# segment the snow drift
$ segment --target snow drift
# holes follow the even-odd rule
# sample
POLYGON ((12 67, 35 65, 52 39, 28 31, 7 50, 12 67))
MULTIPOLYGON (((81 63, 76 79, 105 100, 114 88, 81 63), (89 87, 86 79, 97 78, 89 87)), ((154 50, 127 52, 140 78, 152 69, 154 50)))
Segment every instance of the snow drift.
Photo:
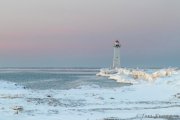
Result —
POLYGON ((133 83, 131 84, 139 83, 141 81, 153 82, 158 79, 161 78, 169 77, 174 75, 179 71, 175 68, 161 69, 160 69, 152 73, 148 72, 143 71, 145 70, 133 69, 119 68, 113 69, 109 69, 105 68, 107 69, 101 69, 99 73, 97 73, 97 76, 101 76, 108 77, 110 79, 118 81, 116 82, 129 83, 133 83))

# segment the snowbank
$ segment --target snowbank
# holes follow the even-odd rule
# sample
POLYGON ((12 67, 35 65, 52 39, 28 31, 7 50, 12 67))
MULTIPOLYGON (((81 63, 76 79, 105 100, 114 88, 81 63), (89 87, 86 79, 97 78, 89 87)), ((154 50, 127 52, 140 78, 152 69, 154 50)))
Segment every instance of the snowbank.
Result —
POLYGON ((176 72, 177 74, 177 70, 175 68, 161 69, 152 73, 148 73, 142 70, 132 69, 121 68, 117 69, 101 69, 99 73, 97 73, 97 76, 102 76, 110 78, 108 79, 116 80, 118 82, 126 83, 130 83, 134 84, 140 82, 141 80, 149 82, 153 82, 158 79, 160 78, 169 77, 175 74, 176 72))

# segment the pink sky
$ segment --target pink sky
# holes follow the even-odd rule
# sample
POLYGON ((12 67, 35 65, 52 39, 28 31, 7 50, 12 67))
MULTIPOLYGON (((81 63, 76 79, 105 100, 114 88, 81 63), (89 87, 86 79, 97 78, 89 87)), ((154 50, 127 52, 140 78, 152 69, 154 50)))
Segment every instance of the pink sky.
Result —
POLYGON ((44 66, 64 66, 68 65, 77 66, 103 66, 111 64, 112 58, 112 48, 113 40, 119 39, 123 45, 121 55, 122 53, 122 63, 124 60, 124 66, 148 66, 149 63, 161 66, 161 61, 165 59, 165 63, 162 65, 171 65, 172 61, 175 64, 179 65, 178 51, 180 50, 180 1, 178 0, 138 0, 134 1, 120 0, 115 0, 111 1, 107 0, 75 0, 71 1, 63 0, 55 0, 51 1, 47 0, 33 0, 29 1, 19 0, 15 1, 7 0, 2 0, 0 6, 0 12, 1 16, 0 23, 0 53, 2 66, 31 66, 35 65, 44 66), (53 63, 47 61, 50 59, 56 59, 53 63), (26 58, 33 59, 32 61, 27 61, 26 58), (43 60, 47 64, 40 64, 43 60), (146 60, 149 58, 154 58, 154 60, 146 60), (174 59, 169 60, 170 57, 174 59))

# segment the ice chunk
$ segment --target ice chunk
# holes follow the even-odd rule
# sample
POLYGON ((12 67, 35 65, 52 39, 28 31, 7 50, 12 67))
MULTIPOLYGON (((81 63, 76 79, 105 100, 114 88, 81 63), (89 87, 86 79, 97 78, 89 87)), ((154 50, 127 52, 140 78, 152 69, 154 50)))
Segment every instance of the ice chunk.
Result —
POLYGON ((127 83, 137 83, 140 81, 138 80, 143 80, 149 82, 154 82, 156 79, 166 77, 172 76, 174 73, 175 75, 176 69, 172 68, 165 69, 161 69, 151 74, 146 72, 142 70, 132 69, 120 68, 118 69, 101 69, 99 73, 97 73, 98 76, 102 76, 107 77, 110 79, 115 80, 118 82, 127 83), (127 80, 125 79, 130 78, 127 80))

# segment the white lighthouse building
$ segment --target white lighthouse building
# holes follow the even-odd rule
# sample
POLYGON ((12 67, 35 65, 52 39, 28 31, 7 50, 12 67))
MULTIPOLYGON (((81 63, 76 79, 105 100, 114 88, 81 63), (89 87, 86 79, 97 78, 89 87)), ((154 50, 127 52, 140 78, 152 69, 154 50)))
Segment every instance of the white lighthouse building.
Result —
POLYGON ((114 49, 113 63, 113 66, 111 67, 116 68, 120 68, 120 48, 121 46, 118 40, 116 40, 113 47, 114 49))

